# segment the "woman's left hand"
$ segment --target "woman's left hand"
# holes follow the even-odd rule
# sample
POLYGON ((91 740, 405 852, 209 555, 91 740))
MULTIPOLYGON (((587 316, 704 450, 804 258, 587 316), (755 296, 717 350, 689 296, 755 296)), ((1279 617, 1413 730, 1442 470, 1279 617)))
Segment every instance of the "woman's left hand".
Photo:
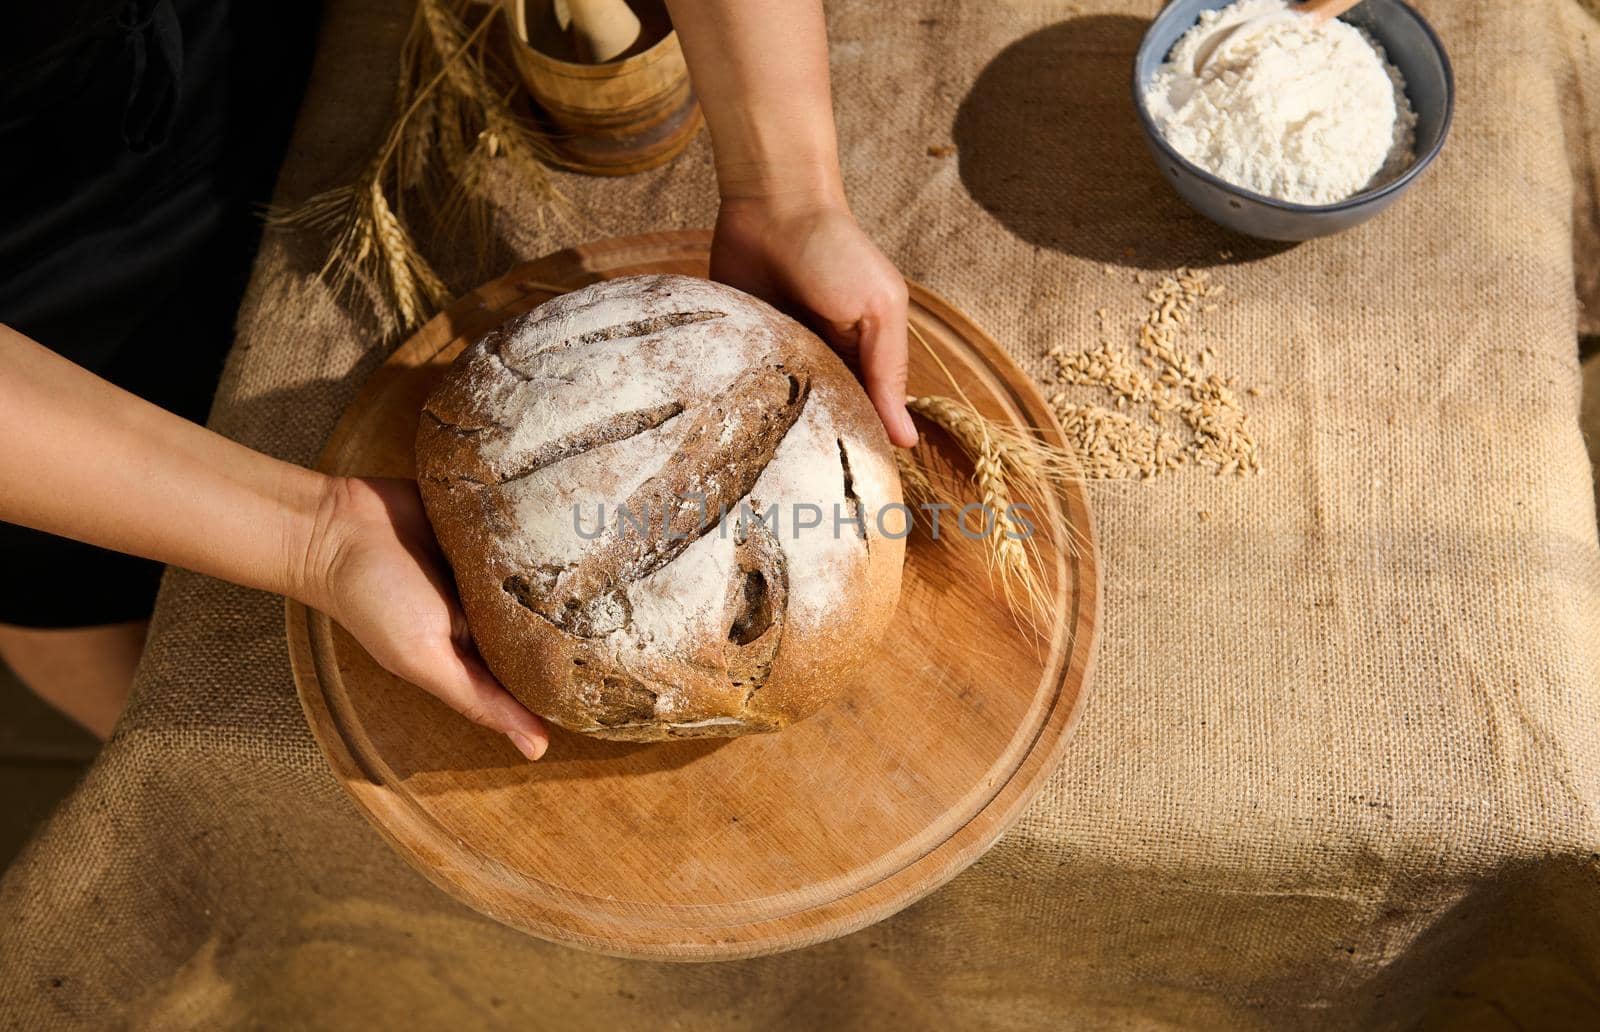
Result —
POLYGON ((808 322, 859 374, 893 444, 906 448, 916 444, 917 432, 906 408, 907 348, 907 287, 898 270, 864 233, 843 203, 835 200, 779 201, 764 199, 724 199, 718 216, 711 256, 711 277, 774 303, 808 322))

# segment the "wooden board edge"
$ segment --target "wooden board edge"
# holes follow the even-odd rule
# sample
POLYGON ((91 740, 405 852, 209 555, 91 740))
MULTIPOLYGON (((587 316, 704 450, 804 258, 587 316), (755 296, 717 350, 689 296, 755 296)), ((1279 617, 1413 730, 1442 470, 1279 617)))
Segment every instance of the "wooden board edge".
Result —
MULTIPOLYGON (((893 915, 943 886, 987 852, 1013 826, 1060 763, 1092 689, 1096 646, 1103 605, 1097 532, 1081 483, 1066 496, 1070 522, 1081 527, 1086 555, 1074 557, 1081 597, 1086 595, 1090 604, 1079 608, 1062 663, 1060 683, 1067 683, 1078 669, 1078 689, 1062 714, 1060 701, 1041 723, 1035 742, 1059 722, 1046 749, 1029 748, 1012 773, 973 817, 923 856, 869 886, 802 911, 723 929, 738 940, 638 940, 621 949, 615 938, 584 935, 563 924, 534 921, 473 895, 471 906, 508 925, 553 942, 624 958, 691 962, 758 957, 804 947, 852 933, 893 915), (924 882, 915 892, 907 893, 899 882, 924 882), (769 924, 786 926, 762 936, 769 924)), ((323 755, 338 763, 334 773, 387 842, 422 875, 459 902, 465 893, 461 886, 445 880, 377 817, 416 823, 392 788, 373 778, 336 730, 339 722, 328 704, 311 637, 312 612, 291 600, 285 614, 297 693, 323 755)), ((1049 431, 1059 444, 1065 440, 1032 380, 988 334, 935 291, 908 280, 914 302, 982 348, 981 356, 1020 412, 1040 419, 1033 429, 1049 431)), ((580 267, 598 255, 624 255, 647 246, 651 240, 670 242, 683 260, 698 259, 711 234, 705 230, 685 230, 602 242, 586 253, 575 247, 526 264, 565 259, 580 267)), ((452 313, 480 296, 475 289, 440 313, 402 347, 439 335, 435 350, 454 338, 452 313)), ((352 430, 339 421, 319 457, 319 468, 332 459, 352 430)))

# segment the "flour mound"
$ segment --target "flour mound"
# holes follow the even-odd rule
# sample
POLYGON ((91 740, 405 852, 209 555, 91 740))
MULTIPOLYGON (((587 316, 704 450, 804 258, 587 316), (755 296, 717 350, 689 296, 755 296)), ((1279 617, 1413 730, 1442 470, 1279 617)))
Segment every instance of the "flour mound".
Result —
POLYGON ((1184 157, 1222 179, 1261 195, 1303 204, 1330 204, 1394 179, 1411 163, 1416 117, 1406 97, 1400 72, 1387 61, 1381 46, 1360 29, 1335 19, 1316 29, 1293 17, 1234 33, 1198 78, 1193 73, 1195 55, 1211 34, 1255 16, 1288 10, 1284 0, 1240 0, 1224 8, 1203 13, 1197 25, 1181 38, 1148 87, 1144 102, 1161 134, 1184 157))

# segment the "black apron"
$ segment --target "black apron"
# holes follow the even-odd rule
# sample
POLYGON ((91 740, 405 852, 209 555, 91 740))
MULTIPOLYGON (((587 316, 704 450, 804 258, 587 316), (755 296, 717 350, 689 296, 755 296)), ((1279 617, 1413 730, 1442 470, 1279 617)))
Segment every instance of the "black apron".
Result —
MULTIPOLYGON (((0 321, 124 388, 189 419, 204 421, 232 335, 232 324, 259 238, 259 207, 267 201, 304 84, 319 11, 313 0, 57 0, 51 3, 15 5, 0 41, 0 321)), ((0 623, 39 627, 89 626, 149 616, 161 566, 0 522, 0 623)))

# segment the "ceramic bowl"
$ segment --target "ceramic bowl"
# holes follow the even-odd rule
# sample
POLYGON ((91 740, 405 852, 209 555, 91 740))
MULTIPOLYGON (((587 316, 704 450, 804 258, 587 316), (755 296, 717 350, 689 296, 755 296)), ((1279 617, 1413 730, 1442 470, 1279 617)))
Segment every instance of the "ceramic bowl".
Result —
POLYGON ((1440 40, 1422 17, 1402 0, 1364 0, 1342 18, 1363 29, 1382 45, 1389 61, 1401 71, 1408 98, 1417 116, 1414 163, 1396 179, 1329 205, 1308 205, 1274 199, 1229 183, 1185 159, 1163 139, 1144 103, 1144 91, 1177 41, 1196 24, 1201 12, 1226 6, 1231 0, 1174 0, 1158 15, 1147 30, 1134 60, 1133 81, 1134 102, 1151 152, 1164 176, 1190 206, 1221 226, 1249 236, 1278 241, 1299 241, 1338 232, 1375 217, 1408 190, 1437 156, 1444 143, 1452 118, 1455 91, 1451 66, 1440 40))

